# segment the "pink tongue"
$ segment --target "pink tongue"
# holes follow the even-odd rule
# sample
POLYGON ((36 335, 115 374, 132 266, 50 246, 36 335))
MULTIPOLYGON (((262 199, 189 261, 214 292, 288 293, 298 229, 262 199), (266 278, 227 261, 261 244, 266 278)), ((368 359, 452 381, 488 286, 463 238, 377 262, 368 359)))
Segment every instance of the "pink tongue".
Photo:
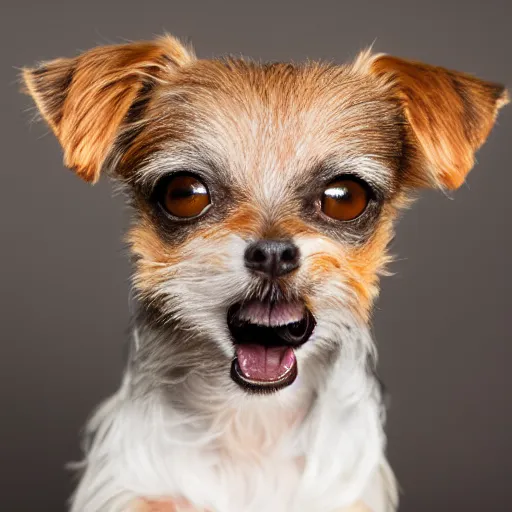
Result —
POLYGON ((291 370, 296 362, 295 354, 292 348, 288 347, 276 347, 268 348, 261 345, 253 344, 243 344, 237 346, 236 353, 240 370, 245 377, 252 380, 263 381, 276 381, 280 379, 291 370))

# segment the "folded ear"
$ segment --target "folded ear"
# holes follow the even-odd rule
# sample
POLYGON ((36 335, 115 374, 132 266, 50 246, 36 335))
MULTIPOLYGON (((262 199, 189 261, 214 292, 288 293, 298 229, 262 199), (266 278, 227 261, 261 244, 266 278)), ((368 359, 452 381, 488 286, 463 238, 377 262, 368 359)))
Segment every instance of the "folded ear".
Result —
POLYGON ((158 81, 164 79, 169 72, 194 60, 194 56, 171 36, 165 36, 154 41, 98 47, 72 59, 59 59, 44 63, 36 68, 23 70, 23 78, 28 92, 33 98, 42 115, 58 138, 64 151, 64 163, 86 181, 95 182, 99 177, 103 165, 113 145, 131 106, 158 81))
POLYGON ((507 90, 501 85, 484 81, 467 74, 384 55, 374 57, 370 68, 371 72, 391 83, 397 97, 402 104, 407 122, 406 126, 413 152, 414 160, 412 172, 415 185, 439 186, 454 189, 459 187, 474 164, 474 153, 485 141, 495 121, 498 110, 508 102, 507 90))

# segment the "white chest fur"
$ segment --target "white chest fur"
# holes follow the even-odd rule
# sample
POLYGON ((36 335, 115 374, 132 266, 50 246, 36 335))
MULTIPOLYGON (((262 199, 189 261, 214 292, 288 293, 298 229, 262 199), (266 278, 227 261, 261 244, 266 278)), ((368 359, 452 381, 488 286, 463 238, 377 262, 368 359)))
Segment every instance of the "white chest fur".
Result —
POLYGON ((352 393, 345 386, 342 394, 334 381, 316 398, 308 410, 291 412, 263 398, 261 406, 222 411, 217 417, 207 419, 179 412, 167 403, 160 392, 135 400, 130 391, 130 377, 126 376, 124 384, 116 395, 103 404, 89 424, 89 430, 96 432, 85 461, 85 471, 73 501, 72 512, 125 512, 137 497, 182 497, 198 506, 216 512, 332 512, 365 498, 375 512, 391 511, 385 495, 394 496, 394 481, 389 480, 389 489, 384 489, 380 475, 382 467, 386 465, 383 453, 384 440, 378 403, 362 384, 365 377, 352 375, 352 393))

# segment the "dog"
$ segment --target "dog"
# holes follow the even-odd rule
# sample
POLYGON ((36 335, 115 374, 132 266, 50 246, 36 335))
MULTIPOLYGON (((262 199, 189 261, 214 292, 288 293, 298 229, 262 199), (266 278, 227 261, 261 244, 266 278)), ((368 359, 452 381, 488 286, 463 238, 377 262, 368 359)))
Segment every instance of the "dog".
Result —
POLYGON ((71 512, 137 511, 284 512, 395 511, 398 503, 397 483, 386 460, 383 395, 375 370, 376 352, 369 327, 380 276, 385 274, 394 221, 421 188, 457 189, 473 166, 475 151, 483 144, 508 96, 503 86, 450 70, 364 50, 348 65, 320 64, 259 63, 239 58, 199 60, 191 49, 168 34, 153 41, 98 47, 73 58, 56 59, 22 71, 26 90, 62 145, 65 165, 90 184, 108 173, 124 191, 134 215, 128 238, 134 265, 133 286, 138 301, 126 370, 119 391, 99 407, 86 429, 86 449, 79 484, 70 504, 71 512))

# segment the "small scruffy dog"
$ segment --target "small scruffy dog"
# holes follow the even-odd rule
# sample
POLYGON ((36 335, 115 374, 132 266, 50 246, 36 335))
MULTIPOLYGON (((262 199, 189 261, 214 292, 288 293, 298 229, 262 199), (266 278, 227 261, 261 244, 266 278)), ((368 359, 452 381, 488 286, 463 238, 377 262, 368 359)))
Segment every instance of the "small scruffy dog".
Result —
POLYGON ((89 424, 87 449, 81 480, 72 502, 72 512, 140 511, 283 512, 395 511, 397 504, 396 484, 386 461, 380 386, 374 372, 375 348, 368 329, 372 304, 378 292, 378 279, 389 260, 386 250, 397 214, 418 187, 458 188, 463 182, 507 97, 504 87, 462 73, 365 51, 352 64, 341 66, 311 62, 301 65, 282 63, 260 64, 241 59, 201 60, 171 36, 154 41, 99 47, 74 58, 54 60, 23 72, 26 88, 63 146, 65 164, 90 183, 108 171, 124 188, 135 213, 129 237, 135 268, 133 281, 140 305, 133 332, 129 360, 121 389, 100 408, 89 424))

